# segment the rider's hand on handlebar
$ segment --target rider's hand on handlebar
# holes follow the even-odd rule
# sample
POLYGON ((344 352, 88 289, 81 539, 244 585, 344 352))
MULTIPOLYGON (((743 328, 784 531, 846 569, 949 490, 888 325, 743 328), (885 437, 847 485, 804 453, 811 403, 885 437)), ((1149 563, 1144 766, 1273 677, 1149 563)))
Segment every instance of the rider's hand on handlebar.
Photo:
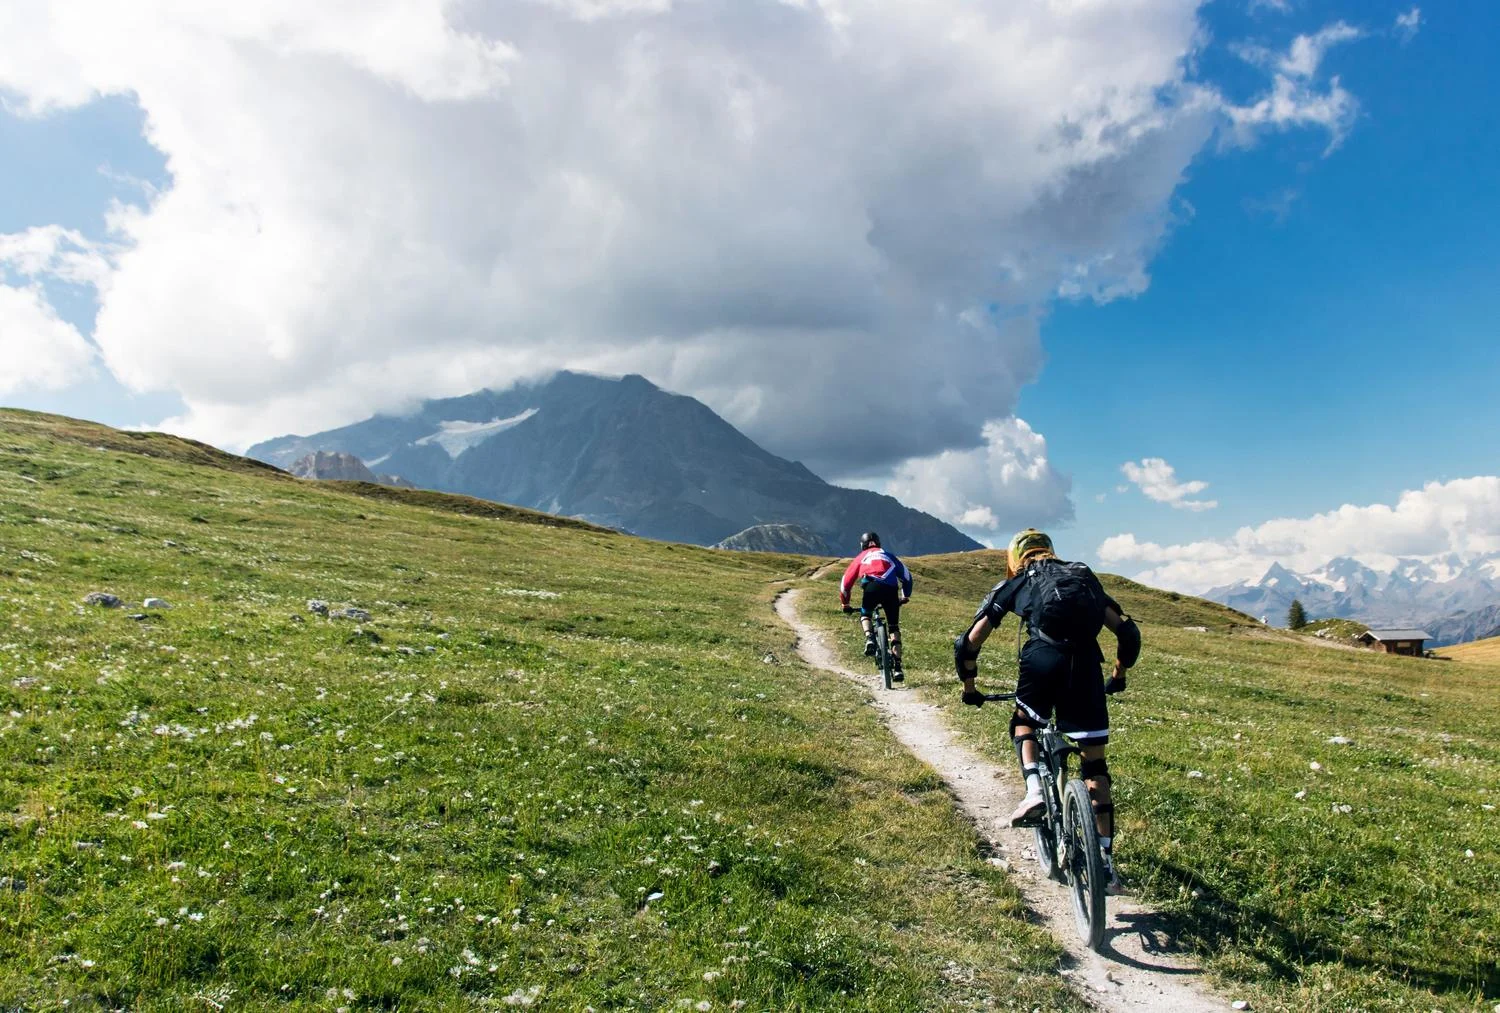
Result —
POLYGON ((908 604, 910 600, 909 597, 901 597, 899 600, 899 604, 904 605, 908 604))
POLYGON ((986 701, 985 694, 973 689, 965 689, 962 694, 961 699, 963 704, 981 708, 986 701))
POLYGON ((1123 692, 1126 688, 1125 668, 1117 657, 1110 676, 1105 685, 1105 694, 1112 694, 1123 692))
POLYGON ((842 612, 847 615, 853 613, 854 609, 852 605, 846 603, 842 605, 842 612))

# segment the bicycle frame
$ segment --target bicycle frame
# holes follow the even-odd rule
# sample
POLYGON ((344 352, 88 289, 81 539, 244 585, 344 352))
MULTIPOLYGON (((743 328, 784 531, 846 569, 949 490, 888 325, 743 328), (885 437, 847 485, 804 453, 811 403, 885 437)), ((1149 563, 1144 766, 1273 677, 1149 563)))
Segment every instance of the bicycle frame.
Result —
MULTIPOLYGON (((875 639, 877 646, 876 662, 877 668, 881 673, 885 690, 893 689, 893 662, 891 651, 888 623, 882 605, 876 604, 870 608, 868 616, 871 623, 871 634, 875 639)), ((864 608, 860 607, 851 613, 861 619, 865 618, 864 608)))
MULTIPOLYGON (((1049 875, 1056 876, 1061 869, 1067 868, 1071 856, 1068 851, 1071 846, 1063 833, 1062 788, 1068 781, 1069 756, 1081 754, 1081 749, 1056 730, 1055 726, 1051 721, 1046 725, 1036 729, 1038 752, 1038 773, 1043 786, 1043 794, 1047 809, 1045 820, 1047 833, 1053 852, 1045 863, 1048 868, 1049 875), (1061 856, 1056 852, 1060 843, 1063 849, 1061 856)), ((1039 835, 1037 843, 1040 858, 1044 842, 1039 835)))

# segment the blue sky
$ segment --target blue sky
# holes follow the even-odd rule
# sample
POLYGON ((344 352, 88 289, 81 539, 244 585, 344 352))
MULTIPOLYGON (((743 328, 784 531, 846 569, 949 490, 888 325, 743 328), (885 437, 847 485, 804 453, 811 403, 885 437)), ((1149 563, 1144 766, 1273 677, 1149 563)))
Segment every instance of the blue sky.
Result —
MULTIPOLYGON (((631 193, 617 161, 584 178, 638 215, 637 253, 538 300, 556 306, 619 290, 592 315, 510 309, 585 255, 557 268, 548 245, 489 247, 513 222, 466 222, 447 197, 472 183, 481 203, 513 165, 544 157, 500 136, 493 155, 467 160, 478 135, 465 117, 512 84, 510 54, 575 44, 556 24, 475 23, 499 42, 479 55, 428 0, 414 4, 408 39, 433 34, 434 64, 338 41, 287 13, 264 30, 288 51, 301 33, 326 86, 281 81, 305 68, 257 57, 241 23, 224 30, 249 57, 223 80, 89 62, 100 49, 64 35, 27 40, 37 53, 77 45, 78 82, 45 70, 0 79, 0 237, 50 225, 77 232, 111 274, 111 361, 162 388, 133 394, 102 366, 58 389, 13 384, 3 401, 123 425, 162 424, 234 446, 285 428, 316 429, 418 397, 453 393, 557 365, 636 372, 703 397, 774 449, 836 473, 849 446, 836 441, 841 340, 876 349, 913 390, 890 459, 853 462, 846 472, 954 520, 989 512, 996 536, 1022 519, 1056 520, 1070 478, 1073 521, 1058 528, 1065 552, 1190 588, 1267 563, 1279 542, 1233 535, 1278 517, 1306 521, 1286 553, 1305 564, 1321 553, 1319 516, 1344 504, 1391 506, 1425 484, 1493 474, 1500 353, 1495 342, 1500 83, 1490 49, 1500 18, 1492 3, 1317 3, 1310 0, 1153 0, 1155 21, 1055 29, 1079 55, 1052 80, 999 82, 1048 109, 1080 73, 1125 51, 1161 55, 1152 69, 1105 65, 1100 94, 1162 94, 1164 151, 1187 151, 1181 165, 1122 154, 1091 192, 1064 174, 1036 179, 1113 220, 1106 235, 1063 255, 1094 261, 1087 283, 1108 289, 1141 265, 1151 280, 1140 294, 1107 300, 1054 299, 1023 290, 1004 297, 1041 314, 1040 351, 1002 325, 990 338, 997 364, 967 362, 961 321, 913 351, 911 323, 973 280, 932 279, 934 261, 963 272, 964 261, 930 249, 947 239, 1003 260, 1047 251, 1049 234, 1014 249, 985 236, 1035 225, 952 171, 934 177, 930 150, 971 141, 976 127, 913 126, 909 171, 821 179, 794 147, 770 148, 787 181, 756 159, 742 184, 682 176, 668 205, 631 193), (1179 60, 1225 111, 1265 96, 1274 68, 1321 32, 1334 34, 1307 78, 1309 102, 1342 89, 1359 107, 1348 123, 1206 128, 1170 68, 1179 60), (819 303, 828 291, 861 291, 840 268, 868 251, 839 245, 846 218, 814 219, 846 189, 905 246, 882 249, 887 265, 905 268, 915 302, 819 303), (1216 503, 1195 511, 1148 499, 1125 479, 1122 464, 1162 458, 1180 481, 1207 485, 1178 499, 1216 503), (993 472, 975 485, 961 450, 987 416, 1002 422, 1012 409, 1034 432, 986 430, 993 472), (811 274, 810 295, 788 294, 775 320, 718 308, 771 283, 783 290, 811 274), (822 335, 828 354, 769 359, 764 379, 745 365, 800 326, 822 335), (779 221, 813 259, 780 263, 758 246, 767 221, 779 221), (928 235, 901 236, 905 207, 916 222, 959 221, 967 199, 975 220, 928 235), (120 233, 105 230, 105 215, 120 204, 151 210, 120 233), (635 266, 653 248, 681 261, 642 283, 635 266), (376 101, 390 103, 366 137, 348 125, 376 101), (731 220, 735 200, 784 206, 731 220), (423 264, 381 261, 389 248, 418 251, 423 264), (913 188, 883 212, 892 178, 913 188), (1135 548, 1101 553, 1106 541, 1128 534, 1135 548), (1165 208, 1173 222, 1164 240, 1150 226, 1165 208), (382 80, 366 94, 350 69, 382 80), (527 264, 553 265, 522 284, 527 264), (432 146, 431 165, 407 155, 432 146), (265 94, 242 88, 257 73, 265 94)), ((52 311, 87 338, 95 333, 96 291, 0 260, 0 283, 40 286, 52 311)), ((722 7, 726 45, 745 50, 745 70, 808 97, 831 87, 756 60, 751 34, 787 25, 735 20, 752 7, 722 7)), ((583 200, 587 228, 617 206, 572 182, 568 205, 525 223, 531 234, 567 236, 583 200)), ((802 143, 867 111, 832 100, 810 112, 802 143)), ((1475 521, 1449 544, 1486 552, 1500 532, 1475 521)), ((939 125, 952 84, 906 102, 939 125)), ((629 126, 643 137, 675 113, 666 98, 629 126)), ((1369 552, 1382 557, 1405 552, 1371 520, 1369 552)), ((873 100, 870 138, 902 130, 873 100)), ((678 171, 681 139, 656 150, 661 173, 678 171)), ((176 25, 143 25, 168 53, 176 25)), ((514 198, 516 208, 545 205, 537 190, 514 198)), ((607 126, 594 125, 588 139, 608 149, 607 126)), ((25 347, 0 333, 0 358, 25 347)), ((1081 105, 1065 117, 1084 124, 1096 111, 1081 105)), ((1459 492, 1434 493, 1434 517, 1459 492)), ((1140 123, 1138 105, 1106 115, 1140 123)), ((651 27, 672 40, 671 12, 651 27)), ((592 17, 575 42, 594 46, 592 17)), ((539 94, 549 117, 564 98, 539 94)), ((702 22, 684 37, 704 46, 702 22)))
MULTIPOLYGON (((1424 483, 1496 472, 1493 432, 1500 431, 1500 333, 1500 231, 1500 189, 1494 185, 1500 158, 1500 74, 1488 51, 1500 18, 1492 4, 1461 3, 1423 9, 1420 32, 1405 46, 1376 35, 1332 49, 1324 59, 1362 104, 1360 118, 1340 147, 1325 155, 1322 136, 1291 136, 1266 140, 1249 150, 1205 151, 1178 196, 1192 208, 1151 267, 1152 286, 1136 299, 1059 305, 1043 328, 1048 360, 1039 382, 1024 391, 1019 413, 1048 436, 1050 451, 1074 476, 1078 542, 1089 550, 1118 530, 1160 542, 1210 538, 1275 517, 1301 517, 1347 504, 1386 503, 1424 483), (1217 509, 1190 513, 1117 491, 1121 461, 1165 457, 1181 478, 1207 481, 1217 509)), ((1397 11, 1369 4, 1303 5, 1287 15, 1246 16, 1230 4, 1210 11, 1218 33, 1268 34, 1288 22, 1307 32, 1335 17, 1382 28, 1397 11)))

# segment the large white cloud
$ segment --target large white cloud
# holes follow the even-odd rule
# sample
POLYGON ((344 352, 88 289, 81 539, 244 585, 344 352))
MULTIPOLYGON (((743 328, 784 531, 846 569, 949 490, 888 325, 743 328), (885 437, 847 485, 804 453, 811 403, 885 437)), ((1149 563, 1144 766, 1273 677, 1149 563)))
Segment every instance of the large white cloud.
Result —
POLYGON ((1148 263, 1172 224, 1171 197, 1189 163, 1222 124, 1340 126, 1308 75, 1267 114, 1233 106, 1187 71, 1205 37, 1195 0, 1017 3, 1007 0, 604 0, 237 2, 12 0, 0 8, 0 83, 31 116, 121 93, 140 103, 150 143, 164 153, 171 182, 139 209, 113 212, 94 339, 110 372, 132 388, 176 390, 188 409, 172 426, 230 446, 289 430, 311 431, 424 396, 453 394, 566 366, 637 371, 703 398, 774 449, 844 474, 988 446, 983 421, 1007 418, 1042 362, 1036 323, 1054 297, 1105 299, 1145 289, 1148 263), (870 440, 855 419, 889 410, 901 421, 870 440), (874 393, 863 382, 878 373, 894 379, 874 393))
POLYGON ((971 450, 951 450, 902 462, 882 489, 907 504, 948 519, 973 536, 990 544, 1004 544, 1015 530, 1028 526, 1039 526, 1072 520, 1071 479, 1057 471, 1048 460, 1046 440, 1023 420, 1012 418, 987 422, 982 429, 983 445, 971 450))
POLYGON ((1350 556, 1376 567, 1390 567, 1399 558, 1429 558, 1452 553, 1469 558, 1500 552, 1500 477, 1482 476, 1427 484, 1420 489, 1403 492, 1395 504, 1346 505, 1311 517, 1274 519, 1255 527, 1242 527, 1232 537, 1168 545, 1138 541, 1133 534, 1119 534, 1103 541, 1097 553, 1104 564, 1122 567, 1145 582, 1194 592, 1261 575, 1273 561, 1300 571, 1315 569, 1334 557, 1350 556))

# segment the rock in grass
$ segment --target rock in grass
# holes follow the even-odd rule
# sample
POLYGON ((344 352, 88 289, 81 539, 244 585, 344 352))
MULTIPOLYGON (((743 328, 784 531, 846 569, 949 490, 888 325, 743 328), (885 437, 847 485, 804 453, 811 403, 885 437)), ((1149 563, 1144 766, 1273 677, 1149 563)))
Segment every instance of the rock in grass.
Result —
POLYGON ((156 597, 146 597, 142 604, 143 607, 149 609, 169 609, 172 607, 166 600, 156 597))
POLYGON ((325 615, 329 615, 329 607, 326 601, 316 599, 308 600, 306 607, 308 611, 316 614, 325 615))
POLYGON ((354 607, 335 609, 326 613, 329 617, 335 619, 346 619, 361 623, 370 621, 372 617, 368 611, 354 607))
POLYGON ((108 608, 118 608, 124 604, 121 598, 113 594, 95 591, 88 594, 83 600, 84 604, 108 608))

